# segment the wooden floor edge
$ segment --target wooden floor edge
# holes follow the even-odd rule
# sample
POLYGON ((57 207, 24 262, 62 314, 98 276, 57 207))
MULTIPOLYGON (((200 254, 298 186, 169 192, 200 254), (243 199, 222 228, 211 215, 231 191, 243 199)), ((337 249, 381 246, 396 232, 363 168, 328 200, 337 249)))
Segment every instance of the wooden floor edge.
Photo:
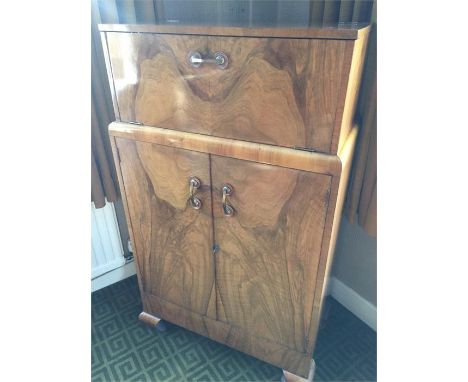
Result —
POLYGON ((334 176, 341 174, 341 159, 335 155, 298 150, 291 148, 218 137, 194 133, 184 132, 167 129, 120 122, 112 122, 109 126, 109 134, 115 137, 162 145, 172 147, 238 159, 257 162, 272 165, 334 176))

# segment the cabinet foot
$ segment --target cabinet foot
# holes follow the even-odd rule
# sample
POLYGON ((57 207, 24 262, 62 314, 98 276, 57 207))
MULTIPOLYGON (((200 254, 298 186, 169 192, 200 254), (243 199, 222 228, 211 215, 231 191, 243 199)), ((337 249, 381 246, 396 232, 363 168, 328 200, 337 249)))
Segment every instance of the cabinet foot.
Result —
POLYGON ((150 326, 155 327, 158 325, 161 320, 161 319, 149 314, 145 312, 143 312, 139 314, 139 320, 143 322, 145 324, 150 326))
POLYGON ((152 327, 155 327, 158 332, 164 332, 166 331, 168 327, 166 322, 159 318, 145 312, 141 312, 139 316, 139 320, 143 322, 145 324, 152 327))
POLYGON ((313 359, 312 358, 308 377, 304 378, 289 372, 283 369, 283 374, 281 378, 281 382, 312 382, 313 380, 314 375, 315 371, 315 363, 313 359))

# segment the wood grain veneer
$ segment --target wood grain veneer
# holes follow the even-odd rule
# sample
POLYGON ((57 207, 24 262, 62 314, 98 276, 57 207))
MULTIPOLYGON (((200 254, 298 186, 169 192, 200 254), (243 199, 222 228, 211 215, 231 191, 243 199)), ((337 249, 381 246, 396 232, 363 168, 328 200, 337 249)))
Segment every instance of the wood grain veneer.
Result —
POLYGON ((339 143, 348 135, 348 126, 354 110, 368 28, 363 28, 359 40, 339 40, 201 36, 178 34, 104 32, 113 84, 115 106, 122 122, 140 122, 145 125, 289 147, 303 147, 326 153, 337 153, 339 143), (229 56, 229 65, 224 71, 213 65, 205 64, 198 68, 192 67, 188 61, 188 54, 193 51, 199 51, 203 57, 213 56, 214 52, 223 51, 229 56))
POLYGON ((211 254, 213 244, 211 211, 210 168, 208 155, 152 144, 132 141, 118 138, 115 143, 119 153, 122 178, 125 190, 135 246, 138 254, 136 258, 144 292, 166 297, 165 299, 194 312, 216 318, 214 286, 214 260, 211 254), (188 205, 189 180, 190 176, 196 176, 202 183, 196 194, 202 202, 201 210, 195 210, 188 205))
POLYGON ((216 242, 221 246, 216 255, 216 283, 219 296, 217 303, 222 320, 242 328, 251 335, 277 342, 305 354, 307 348, 306 339, 310 325, 313 297, 310 291, 314 291, 331 182, 331 176, 233 159, 212 156, 213 211, 216 242), (227 183, 234 188, 229 200, 235 211, 234 217, 226 217, 223 213, 221 195, 222 186, 227 183))

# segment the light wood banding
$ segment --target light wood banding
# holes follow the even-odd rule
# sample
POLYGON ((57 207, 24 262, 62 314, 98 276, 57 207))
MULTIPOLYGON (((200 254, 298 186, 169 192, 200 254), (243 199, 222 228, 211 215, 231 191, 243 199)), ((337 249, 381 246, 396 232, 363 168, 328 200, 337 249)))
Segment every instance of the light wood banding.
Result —
POLYGON ((353 50, 351 58, 351 64, 349 72, 346 77, 342 82, 343 86, 342 92, 346 92, 343 104, 338 107, 337 117, 335 118, 334 135, 332 141, 331 151, 339 154, 342 150, 344 145, 347 141, 348 135, 353 127, 353 121, 355 114, 359 93, 367 48, 369 33, 366 33, 358 40, 354 42, 353 50))
POLYGON ((351 131, 346 142, 343 146, 339 154, 340 161, 343 163, 343 169, 341 175, 333 177, 332 181, 330 199, 330 207, 327 212, 325 227, 317 276, 317 282, 314 291, 314 303, 312 313, 312 318, 308 337, 309 341, 307 351, 312 354, 315 347, 319 326, 322 306, 325 295, 327 282, 332 269, 333 256, 340 225, 344 201, 345 201, 347 185, 350 175, 353 155, 358 132, 358 128, 356 124, 351 131))
POLYGON ((225 36, 238 37, 263 37, 286 38, 301 38, 308 39, 312 38, 319 39, 356 39, 361 36, 367 26, 366 24, 350 23, 343 23, 341 24, 331 24, 327 27, 294 28, 253 28, 213 26, 150 24, 99 24, 99 31, 112 32, 151 33, 166 34, 189 35, 225 36))
POLYGON ((104 57, 108 79, 110 87, 110 91, 112 99, 114 112, 115 117, 120 121, 120 113, 118 107, 118 102, 116 96, 116 92, 114 86, 114 81, 112 73, 112 69, 109 56, 107 41, 106 33, 100 31, 101 40, 103 48, 104 57))
POLYGON ((284 167, 330 175, 339 175, 341 171, 341 161, 335 156, 262 144, 203 135, 153 127, 133 125, 128 123, 114 122, 109 125, 109 132, 111 136, 129 139, 189 150, 268 164, 284 167))

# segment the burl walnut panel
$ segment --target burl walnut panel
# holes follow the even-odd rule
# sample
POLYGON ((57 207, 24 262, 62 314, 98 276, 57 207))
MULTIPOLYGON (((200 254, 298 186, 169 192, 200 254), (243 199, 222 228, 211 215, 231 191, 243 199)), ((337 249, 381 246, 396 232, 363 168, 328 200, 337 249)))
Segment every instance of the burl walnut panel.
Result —
POLYGON ((344 104, 344 100, 354 40, 289 39, 273 38, 250 38, 134 33, 106 32, 107 43, 116 98, 121 121, 139 122, 146 125, 289 147, 305 147, 321 152, 336 152, 336 137, 341 125, 340 107, 344 104), (187 62, 190 51, 199 51, 203 57, 212 57, 216 51, 225 52, 229 58, 229 66, 223 70, 212 64, 205 64, 195 69, 187 62))
POLYGON ((216 310, 214 286, 214 261, 212 253, 212 224, 209 164, 209 155, 152 144, 116 138, 116 144, 119 154, 124 192, 126 196, 140 278, 143 292, 157 296, 193 312, 216 319, 216 310), (198 176, 202 185, 195 195, 202 200, 201 210, 195 210, 188 205, 189 183, 190 176, 198 176))
POLYGON ((216 255, 217 318, 244 330, 252 336, 264 338, 303 353, 307 353, 307 339, 311 318, 314 293, 332 177, 324 175, 234 159, 212 156, 213 211, 214 215, 215 241, 220 247, 216 255), (234 217, 225 217, 222 209, 221 188, 226 182, 233 186, 233 194, 227 198, 235 210, 234 217))

